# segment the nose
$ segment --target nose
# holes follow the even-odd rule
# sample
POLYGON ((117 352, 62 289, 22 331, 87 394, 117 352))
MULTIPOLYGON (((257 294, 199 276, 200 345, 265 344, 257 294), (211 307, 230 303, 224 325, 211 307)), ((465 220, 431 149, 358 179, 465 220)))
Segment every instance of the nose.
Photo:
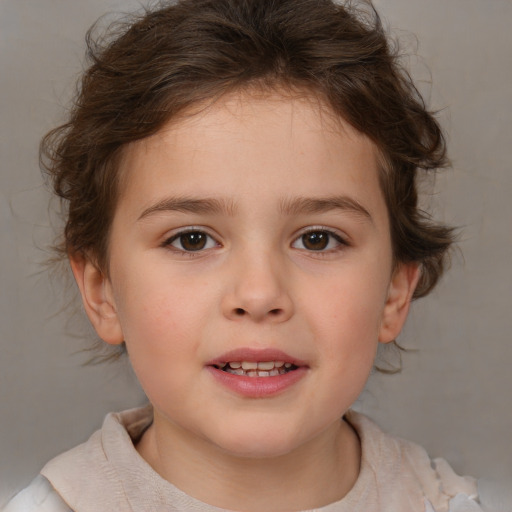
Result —
POLYGON ((230 264, 230 285, 224 296, 222 307, 224 315, 231 320, 250 319, 255 322, 279 323, 287 321, 293 314, 294 307, 289 288, 289 279, 284 268, 277 257, 268 254, 256 257, 242 258, 238 262, 230 264))

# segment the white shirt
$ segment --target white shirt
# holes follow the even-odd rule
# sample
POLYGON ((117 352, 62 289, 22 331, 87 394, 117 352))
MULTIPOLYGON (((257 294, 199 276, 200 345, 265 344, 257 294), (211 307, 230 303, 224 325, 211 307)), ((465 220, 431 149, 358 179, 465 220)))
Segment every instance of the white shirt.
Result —
MULTIPOLYGON (((176 511, 218 512, 224 510, 204 503, 188 495, 158 475, 137 452, 134 445, 152 421, 152 407, 139 408, 107 415, 101 430, 94 433, 88 441, 57 457, 49 462, 34 481, 8 504, 3 512, 118 512, 147 512, 176 511)), ((360 437, 362 450, 361 470, 355 485, 342 500, 315 510, 321 512, 483 512, 477 501, 477 489, 475 479, 457 476, 444 459, 431 460, 423 448, 415 444, 387 435, 364 415, 350 411, 344 416, 360 437)))

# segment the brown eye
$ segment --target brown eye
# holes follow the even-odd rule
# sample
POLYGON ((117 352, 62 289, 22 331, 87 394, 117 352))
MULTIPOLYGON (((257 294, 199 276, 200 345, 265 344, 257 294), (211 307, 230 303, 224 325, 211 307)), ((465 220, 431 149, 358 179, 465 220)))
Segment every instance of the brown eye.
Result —
POLYGON ((191 232, 182 235, 179 237, 180 243, 183 248, 188 251, 194 251, 203 249, 205 247, 207 238, 205 234, 200 232, 191 232))
POLYGON ((302 235, 302 243, 304 247, 308 250, 318 251, 326 249, 329 243, 330 236, 328 233, 319 231, 320 232, 312 232, 302 235))
POLYGON ((201 251, 202 250, 211 248, 217 245, 213 238, 204 232, 200 231, 188 231, 177 234, 163 245, 169 245, 176 249, 187 252, 201 251))
POLYGON ((348 245, 337 233, 327 230, 317 229, 319 230, 312 230, 305 233, 300 236, 293 242, 292 247, 298 249, 309 251, 323 252, 332 251, 348 245))

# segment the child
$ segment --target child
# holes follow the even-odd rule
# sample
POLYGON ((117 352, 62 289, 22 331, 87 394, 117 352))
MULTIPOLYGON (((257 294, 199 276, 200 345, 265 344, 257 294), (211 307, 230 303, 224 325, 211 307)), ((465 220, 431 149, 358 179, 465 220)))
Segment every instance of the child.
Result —
POLYGON ((110 415, 89 441, 47 463, 35 481, 9 504, 6 510, 91 511, 230 510, 249 511, 479 511, 474 480, 456 476, 444 460, 431 461, 421 447, 386 435, 367 418, 350 410, 372 369, 378 343, 393 343, 405 321, 411 300, 426 295, 441 277, 445 255, 452 241, 451 229, 430 221, 417 207, 416 176, 418 170, 436 169, 446 164, 444 139, 438 125, 389 48, 377 14, 326 0, 185 0, 147 13, 94 53, 69 122, 48 135, 43 143, 46 169, 66 207, 67 221, 61 251, 69 260, 88 315, 99 336, 117 352, 125 351, 150 402, 147 407, 110 415))

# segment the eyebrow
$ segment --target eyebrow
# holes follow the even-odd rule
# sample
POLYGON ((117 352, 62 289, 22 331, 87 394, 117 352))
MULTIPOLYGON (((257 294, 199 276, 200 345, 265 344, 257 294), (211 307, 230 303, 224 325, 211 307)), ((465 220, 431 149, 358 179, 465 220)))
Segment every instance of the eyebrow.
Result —
MULTIPOLYGON (((373 222, 372 216, 367 209, 354 199, 346 196, 331 196, 333 197, 315 198, 301 197, 282 200, 280 206, 280 212, 285 215, 293 216, 296 215, 314 213, 322 213, 334 210, 340 210, 355 214, 373 222)), ((236 211, 236 206, 234 202, 226 199, 209 198, 169 197, 159 201, 145 209, 137 219, 140 220, 161 212, 180 212, 202 214, 224 214, 232 217, 236 211)))
POLYGON ((372 215, 363 205, 353 198, 346 196, 330 196, 332 197, 316 198, 301 197, 283 200, 280 208, 282 213, 288 215, 296 215, 312 213, 324 213, 333 210, 340 210, 355 214, 373 223, 372 215))
POLYGON ((149 216, 162 212, 185 212, 201 214, 220 214, 233 215, 235 212, 234 202, 222 199, 208 198, 201 199, 182 197, 170 197, 159 201, 145 209, 141 214, 137 220, 141 220, 149 216))

